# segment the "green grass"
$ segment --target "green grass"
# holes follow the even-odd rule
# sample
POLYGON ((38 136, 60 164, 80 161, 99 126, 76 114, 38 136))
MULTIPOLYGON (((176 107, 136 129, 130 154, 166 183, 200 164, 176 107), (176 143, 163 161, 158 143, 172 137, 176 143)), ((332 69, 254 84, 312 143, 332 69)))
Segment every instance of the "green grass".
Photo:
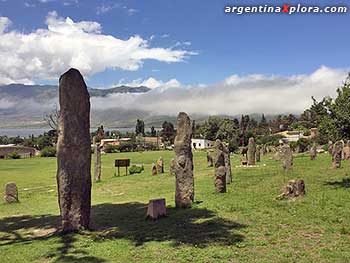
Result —
POLYGON ((213 169, 206 166, 206 155, 203 151, 194 153, 195 172, 195 196, 196 202, 192 209, 180 210, 174 208, 174 178, 168 174, 168 163, 173 156, 173 152, 146 152, 136 153, 109 154, 102 157, 102 182, 92 184, 92 231, 62 236, 54 231, 59 225, 56 182, 56 158, 38 158, 18 160, 0 160, 0 186, 12 181, 18 183, 20 203, 10 205, 0 202, 0 262, 350 262, 350 193, 349 164, 344 162, 342 169, 332 170, 330 157, 326 154, 318 156, 317 160, 311 162, 308 156, 300 155, 295 158, 293 172, 283 173, 280 163, 264 156, 258 168, 235 168, 239 163, 239 156, 232 156, 233 170, 233 183, 229 185, 227 194, 218 194, 214 192, 213 177, 213 169), (307 196, 293 201, 275 200, 288 179, 303 178, 306 184, 307 196), (166 197, 168 216, 156 222, 145 220, 148 199, 166 197), (132 164, 144 164, 146 170, 142 173, 129 176, 113 177, 115 170, 113 166, 115 158, 131 158, 132 164), (163 175, 151 176, 151 166, 161 155, 164 159, 167 172, 163 175))

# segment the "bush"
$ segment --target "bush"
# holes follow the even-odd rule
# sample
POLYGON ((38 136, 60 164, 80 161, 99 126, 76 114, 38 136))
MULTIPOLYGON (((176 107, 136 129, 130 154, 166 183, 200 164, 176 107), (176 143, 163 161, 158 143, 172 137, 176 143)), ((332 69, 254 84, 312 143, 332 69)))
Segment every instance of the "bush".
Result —
POLYGON ((22 157, 17 153, 19 152, 14 151, 8 155, 8 158, 11 159, 19 159, 22 157))
POLYGON ((136 144, 132 142, 124 142, 120 144, 117 149, 121 152, 131 152, 135 150, 136 148, 136 144))
POLYGON ((141 173, 144 169, 144 167, 142 166, 132 165, 129 169, 130 176, 131 175, 137 173, 141 173))
POLYGON ((56 147, 48 146, 50 147, 45 147, 41 150, 40 155, 42 157, 55 157, 57 152, 56 147))

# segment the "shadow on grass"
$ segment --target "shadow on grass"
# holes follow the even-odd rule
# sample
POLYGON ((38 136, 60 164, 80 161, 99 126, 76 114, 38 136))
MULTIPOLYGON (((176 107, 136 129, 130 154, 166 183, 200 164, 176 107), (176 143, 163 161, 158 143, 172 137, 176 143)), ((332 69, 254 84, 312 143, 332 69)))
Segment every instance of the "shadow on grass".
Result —
POLYGON ((340 181, 338 181, 326 182, 325 185, 328 185, 333 186, 337 188, 350 188, 350 178, 344 178, 340 181))
POLYGON ((61 235, 58 231, 60 220, 59 216, 47 215, 9 217, 0 219, 0 247, 19 243, 24 244, 42 240, 54 239, 54 246, 58 246, 47 254, 46 258, 54 258, 56 262, 105 262, 105 259, 90 256, 87 249, 82 249, 75 246, 76 241, 81 237, 85 237, 96 242, 102 242, 107 240, 120 239, 130 240, 136 246, 140 246, 148 242, 154 241, 163 242, 170 242, 174 246, 185 244, 200 247, 205 247, 211 244, 222 245, 231 245, 244 240, 244 236, 233 232, 246 226, 224 219, 217 217, 215 213, 209 210, 197 208, 184 209, 167 208, 168 216, 157 221, 145 220, 147 205, 140 203, 110 204, 108 203, 93 206, 91 212, 92 231, 83 231, 80 235, 74 234, 61 235))

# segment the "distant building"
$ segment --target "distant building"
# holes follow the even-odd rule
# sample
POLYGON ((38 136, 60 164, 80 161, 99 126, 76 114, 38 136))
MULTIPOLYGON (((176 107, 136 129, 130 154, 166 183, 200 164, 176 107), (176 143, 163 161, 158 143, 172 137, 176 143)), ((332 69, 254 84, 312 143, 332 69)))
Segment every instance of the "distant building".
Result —
POLYGON ((22 158, 27 158, 34 157, 36 153, 36 149, 31 147, 19 146, 11 144, 9 145, 0 145, 0 159, 7 159, 9 155, 13 153, 14 152, 18 153, 21 157, 22 158))
POLYGON ((275 134, 278 135, 283 135, 281 136, 285 137, 280 140, 280 143, 287 142, 285 143, 293 142, 297 142, 299 139, 304 138, 309 138, 305 136, 304 137, 303 132, 299 131, 282 131, 284 132, 279 132, 275 134))
POLYGON ((129 138, 121 138, 119 139, 101 139, 101 143, 100 146, 102 147, 107 145, 118 146, 123 142, 126 142, 132 140, 129 138))
POLYGON ((214 142, 206 139, 192 139, 191 142, 192 149, 205 149, 212 148, 214 144, 214 142))

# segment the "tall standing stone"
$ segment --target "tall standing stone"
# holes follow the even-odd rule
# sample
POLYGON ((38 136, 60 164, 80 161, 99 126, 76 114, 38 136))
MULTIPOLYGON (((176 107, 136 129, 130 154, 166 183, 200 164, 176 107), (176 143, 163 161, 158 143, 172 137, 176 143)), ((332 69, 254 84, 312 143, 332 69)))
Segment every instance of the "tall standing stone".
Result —
POLYGON ((96 143, 96 138, 94 135, 93 139, 94 155, 94 177, 96 182, 99 182, 101 179, 101 149, 100 144, 96 143))
POLYGON ((281 156, 282 166, 284 170, 284 171, 288 171, 292 169, 293 163, 293 154, 291 149, 289 145, 287 144, 286 144, 281 147, 281 156))
POLYGON ((310 158, 311 160, 315 160, 317 155, 317 147, 315 142, 314 142, 310 149, 310 158))
POLYGON ((175 195, 175 199, 176 207, 183 208, 191 207, 192 203, 194 200, 194 187, 193 164, 193 158, 191 146, 191 141, 194 130, 194 126, 189 117, 186 113, 180 112, 177 118, 177 133, 174 142, 174 148, 176 156, 175 159, 176 190, 175 195))
POLYGON ((57 149, 57 170, 58 198, 62 222, 62 227, 64 232, 69 232, 89 228, 91 203, 91 156, 90 133, 90 107, 89 94, 83 78, 79 71, 75 69, 71 69, 60 77, 59 86, 59 99, 60 107, 59 130, 57 149))
POLYGON ((333 149, 332 154, 333 152, 332 159, 332 167, 337 169, 341 167, 342 154, 343 144, 341 141, 336 141, 333 146, 333 149))
POLYGON ((216 192, 223 193, 227 192, 226 191, 226 172, 227 170, 225 164, 225 157, 224 146, 220 140, 216 140, 214 147, 215 149, 214 161, 215 173, 214 183, 216 192))
POLYGON ((248 161, 248 165, 255 165, 255 161, 256 147, 255 140, 252 136, 250 139, 249 137, 248 149, 247 156, 248 161))
POLYGON ((225 160, 226 176, 226 182, 227 184, 231 184, 232 180, 232 175, 231 164, 229 148, 225 145, 223 143, 223 149, 225 160))
POLYGON ((255 156, 256 162, 260 162, 261 156, 260 157, 261 151, 261 147, 262 146, 258 145, 256 147, 256 152, 255 156))
POLYGON ((350 141, 348 140, 345 145, 343 149, 344 160, 350 160, 350 141))
POLYGON ((7 183, 5 186, 5 188, 4 201, 8 203, 12 203, 19 202, 18 195, 18 189, 16 184, 12 182, 11 183, 7 183))

